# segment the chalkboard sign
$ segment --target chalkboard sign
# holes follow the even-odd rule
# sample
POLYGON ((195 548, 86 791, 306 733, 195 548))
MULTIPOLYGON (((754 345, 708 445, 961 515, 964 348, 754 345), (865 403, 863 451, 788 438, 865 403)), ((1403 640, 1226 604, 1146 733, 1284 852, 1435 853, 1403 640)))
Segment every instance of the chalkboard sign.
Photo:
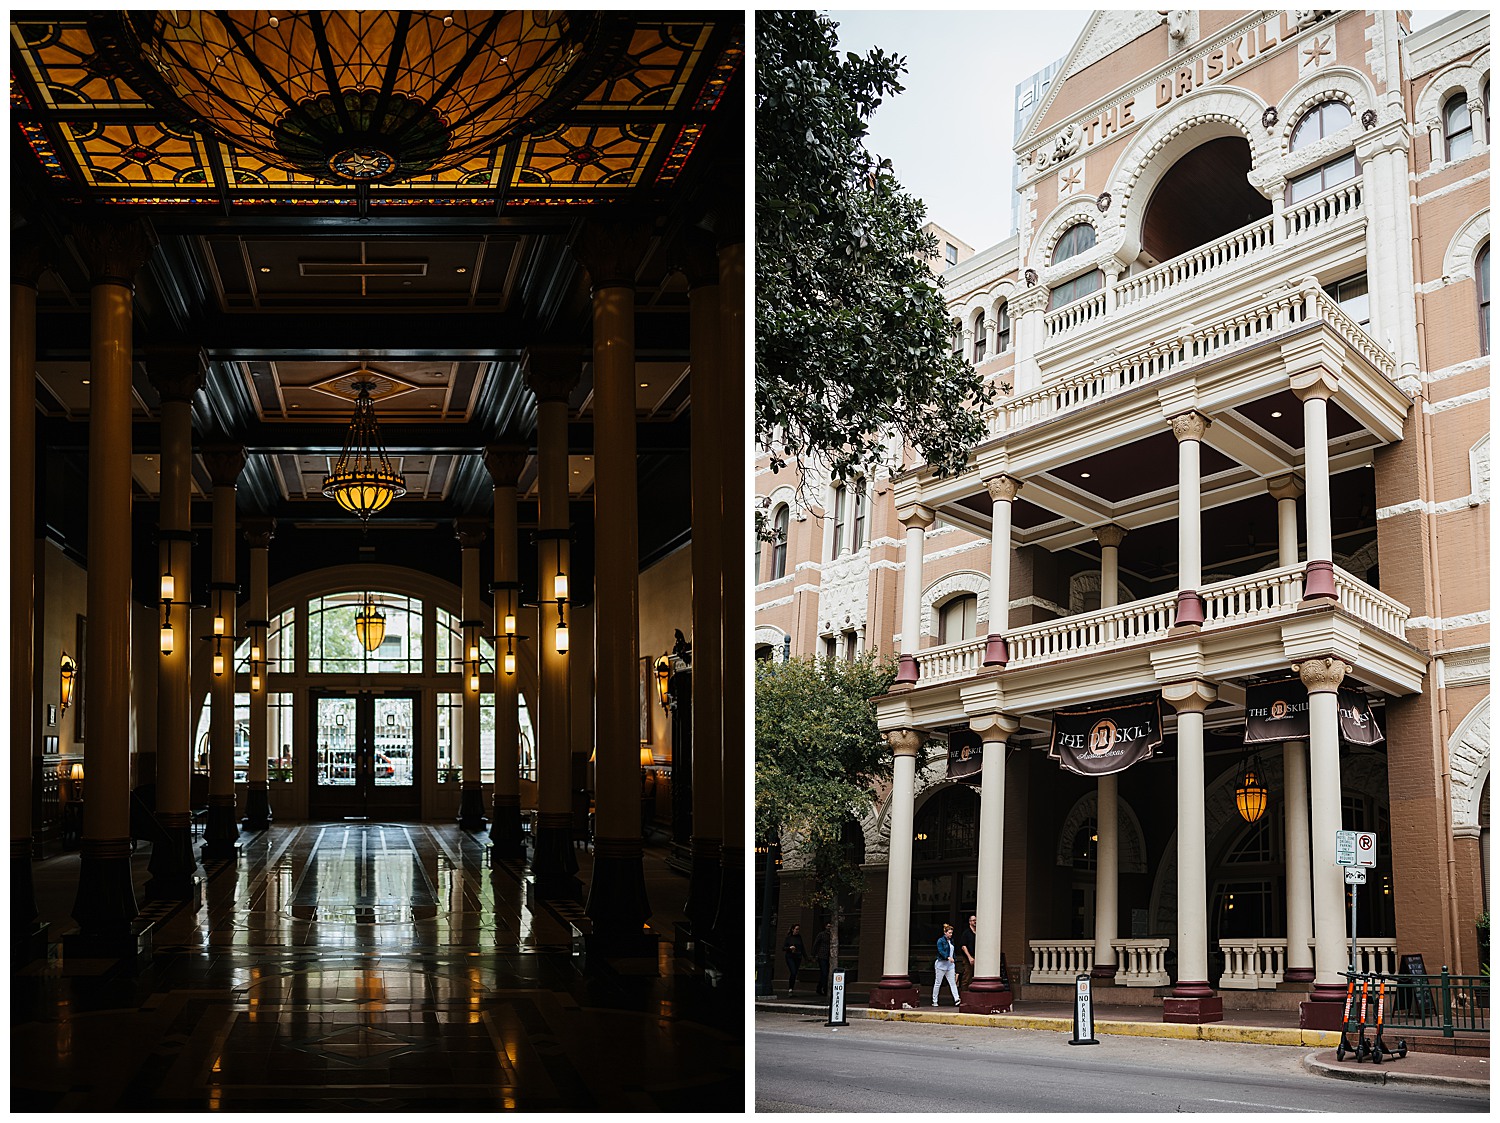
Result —
MULTIPOLYGON (((1420 983, 1408 980, 1403 980, 1397 984, 1403 993, 1401 1007, 1410 1012, 1425 1015, 1436 1013, 1436 1007, 1431 987, 1424 982, 1420 983)), ((1423 955, 1419 954, 1401 956, 1401 976, 1427 976, 1423 955)))

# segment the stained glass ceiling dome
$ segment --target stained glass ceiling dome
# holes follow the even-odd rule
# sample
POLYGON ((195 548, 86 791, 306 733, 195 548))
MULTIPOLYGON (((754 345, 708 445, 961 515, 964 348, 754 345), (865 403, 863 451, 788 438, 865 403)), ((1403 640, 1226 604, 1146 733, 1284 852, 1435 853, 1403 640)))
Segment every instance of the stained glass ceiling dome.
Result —
POLYGON ((144 87, 150 100, 212 130, 228 143, 257 153, 274 165, 337 183, 390 183, 449 168, 509 138, 528 133, 587 92, 612 61, 606 14, 564 11, 323 11, 239 12, 182 10, 128 12, 111 18, 113 61, 144 87))

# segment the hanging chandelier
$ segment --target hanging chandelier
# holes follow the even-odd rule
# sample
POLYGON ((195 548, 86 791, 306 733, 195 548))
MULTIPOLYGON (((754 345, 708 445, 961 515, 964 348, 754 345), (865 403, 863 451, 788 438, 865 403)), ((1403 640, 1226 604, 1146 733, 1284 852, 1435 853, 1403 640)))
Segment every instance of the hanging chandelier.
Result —
POLYGON ((366 651, 372 652, 378 649, 384 641, 386 629, 385 617, 372 593, 365 593, 355 619, 355 626, 357 638, 366 651))
POLYGON ((351 385, 358 393, 354 413, 340 458, 324 482, 321 492, 364 520, 406 493, 403 475, 395 470, 382 444, 371 396, 375 382, 360 379, 351 385))
POLYGON ((158 106, 213 132, 236 149, 253 153, 276 167, 343 184, 393 183, 455 167, 511 138, 532 132, 598 86, 628 42, 630 21, 608 13, 567 11, 266 11, 142 10, 94 17, 94 31, 116 69, 158 106))

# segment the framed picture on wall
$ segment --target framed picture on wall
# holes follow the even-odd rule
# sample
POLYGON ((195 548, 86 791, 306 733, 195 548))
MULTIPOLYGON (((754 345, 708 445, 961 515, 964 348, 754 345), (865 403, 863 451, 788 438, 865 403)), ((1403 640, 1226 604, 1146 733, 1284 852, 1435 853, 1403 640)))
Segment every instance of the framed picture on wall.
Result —
POLYGON ((81 745, 85 740, 85 691, 87 683, 86 641, 87 621, 85 615, 79 614, 76 619, 76 660, 77 668, 72 691, 72 705, 75 715, 73 742, 81 745))
POLYGON ((644 657, 639 660, 639 712, 640 740, 644 744, 650 741, 649 715, 649 706, 651 670, 651 661, 648 657, 644 657))

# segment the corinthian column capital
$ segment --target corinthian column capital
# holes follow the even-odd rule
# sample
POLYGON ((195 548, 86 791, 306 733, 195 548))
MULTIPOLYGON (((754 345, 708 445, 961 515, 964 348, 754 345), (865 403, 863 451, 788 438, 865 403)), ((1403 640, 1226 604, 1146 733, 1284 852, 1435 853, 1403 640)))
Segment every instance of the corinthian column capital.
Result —
POLYGON ((1101 546, 1117 548, 1121 545, 1127 533, 1125 529, 1113 524, 1108 524, 1094 529, 1094 536, 1101 546))
POLYGON ((133 287, 135 275, 146 264, 156 244, 155 236, 146 224, 138 220, 123 222, 92 222, 75 224, 72 230, 74 241, 89 270, 92 284, 113 283, 133 287))
POLYGON ((1326 657, 1306 660, 1298 664, 1293 664, 1293 670, 1298 674, 1309 693, 1336 693, 1346 675, 1352 669, 1344 661, 1336 657, 1326 657))
POLYGON ((579 380, 581 369, 580 356, 576 350, 568 347, 532 346, 521 356, 525 380, 539 402, 554 401, 566 401, 579 380))
POLYGON ((896 757, 908 756, 915 757, 927 738, 924 732, 913 729, 902 729, 886 732, 885 737, 893 752, 896 757))
POLYGON ((239 476, 245 464, 245 448, 238 446, 205 446, 201 454, 214 487, 232 487, 236 485, 239 476))
POLYGON ((498 445, 486 446, 484 453, 484 463, 491 476, 494 486, 512 488, 516 487, 529 455, 528 449, 522 446, 498 445))
POLYGON ((898 510, 898 519, 906 529, 919 528, 926 530, 935 522, 935 514, 930 508, 920 504, 915 504, 898 510))
POLYGON ((1006 474, 1001 474, 988 478, 983 481, 993 501, 1013 502, 1024 482, 1006 474))
POLYGON ((1191 410, 1168 419, 1178 443, 1189 441, 1201 441, 1212 420, 1196 410, 1191 410))

